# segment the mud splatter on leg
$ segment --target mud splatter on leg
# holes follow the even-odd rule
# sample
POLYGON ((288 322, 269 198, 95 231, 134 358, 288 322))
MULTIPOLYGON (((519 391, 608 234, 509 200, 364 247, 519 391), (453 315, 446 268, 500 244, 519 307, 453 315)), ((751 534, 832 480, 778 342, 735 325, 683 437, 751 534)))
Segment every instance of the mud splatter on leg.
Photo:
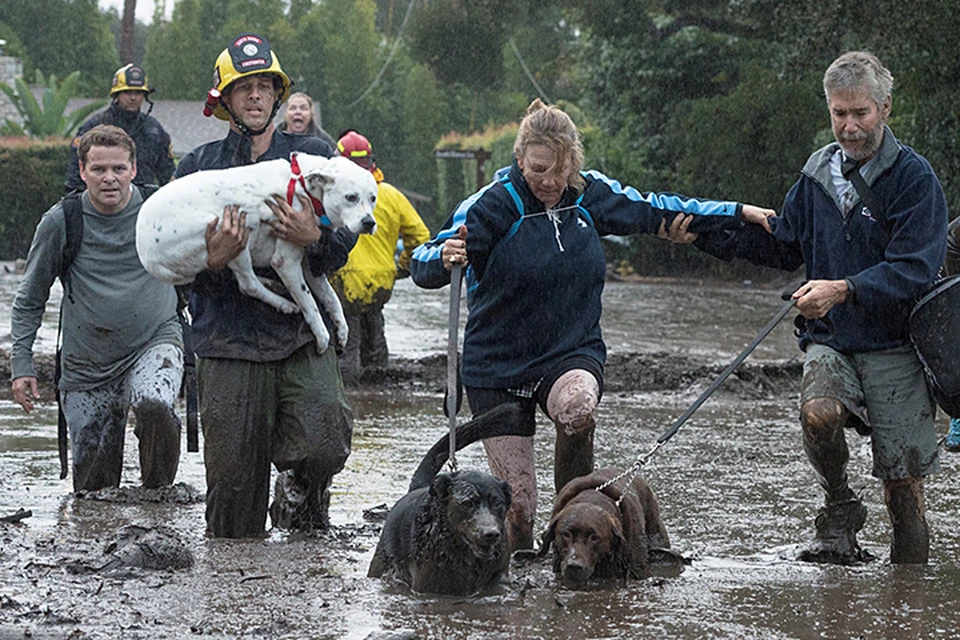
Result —
POLYGON ((546 405, 548 416, 554 421, 557 431, 555 450, 555 488, 558 493, 571 479, 592 473, 594 464, 593 445, 596 420, 596 410, 599 400, 599 385, 596 378, 587 371, 576 369, 565 373, 557 379, 549 393, 546 405))
POLYGON ((174 345, 165 344, 152 347, 146 351, 132 368, 127 377, 130 402, 136 417, 135 434, 139 441, 139 456, 143 486, 150 488, 172 484, 175 478, 180 456, 180 437, 181 425, 175 406, 183 375, 183 352, 174 345))

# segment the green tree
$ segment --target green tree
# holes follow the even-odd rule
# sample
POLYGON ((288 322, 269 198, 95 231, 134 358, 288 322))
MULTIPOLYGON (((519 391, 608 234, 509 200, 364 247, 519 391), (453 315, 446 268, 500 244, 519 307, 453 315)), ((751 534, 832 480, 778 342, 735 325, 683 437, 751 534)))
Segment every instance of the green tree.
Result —
POLYGON ((373 0, 342 0, 317 6, 301 18, 296 30, 302 60, 298 70, 303 79, 306 90, 324 104, 324 123, 334 135, 342 127, 364 125, 375 121, 377 94, 370 95, 365 99, 359 100, 372 84, 381 65, 381 39, 375 27, 375 4, 373 0))
POLYGON ((462 83, 476 89, 500 86, 503 74, 503 46, 509 33, 508 22, 516 9, 516 3, 505 0, 438 0, 427 4, 415 13, 409 27, 409 40, 413 58, 430 66, 440 81, 448 84, 462 83))
POLYGON ((679 104, 663 131, 664 156, 669 162, 669 185, 677 191, 753 203, 777 209, 798 175, 810 152, 817 147, 814 141, 825 120, 811 115, 825 113, 822 100, 814 88, 780 81, 776 74, 767 69, 755 69, 748 73, 741 84, 728 94, 679 104))
POLYGON ((100 12, 96 0, 4 0, 0 5, 0 20, 17 34, 29 55, 25 63, 24 73, 28 78, 38 69, 51 70, 64 75, 76 70, 81 72, 79 90, 82 95, 105 96, 109 89, 112 76, 120 65, 114 39, 110 32, 111 16, 100 12))
POLYGON ((199 0, 179 0, 175 6, 171 20, 167 22, 154 22, 149 31, 144 67, 148 73, 151 84, 164 99, 185 100, 201 100, 211 86, 212 70, 215 57, 205 59, 202 12, 199 0))
POLYGON ((90 114, 104 105, 106 100, 99 100, 65 115, 68 100, 75 95, 79 85, 80 71, 72 72, 61 84, 53 74, 45 81, 41 72, 36 70, 36 85, 46 85, 40 104, 36 101, 30 89, 21 78, 15 79, 15 89, 1 82, 0 88, 9 98, 25 121, 22 128, 9 118, 0 132, 6 135, 28 136, 41 139, 51 136, 70 137, 90 114))

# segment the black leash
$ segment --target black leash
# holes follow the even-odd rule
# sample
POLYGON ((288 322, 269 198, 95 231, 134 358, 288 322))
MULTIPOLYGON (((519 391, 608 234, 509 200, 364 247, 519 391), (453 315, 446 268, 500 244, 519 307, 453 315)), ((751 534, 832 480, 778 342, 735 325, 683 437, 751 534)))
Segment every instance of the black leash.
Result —
POLYGON ((792 297, 792 292, 784 292, 780 297, 788 301, 742 352, 737 357, 698 398, 672 425, 659 436, 655 445, 652 449, 635 461, 632 467, 600 486, 596 490, 602 490, 618 482, 629 474, 632 480, 649 460, 667 441, 675 435, 680 428, 693 414, 743 362, 758 345, 762 340, 766 338, 782 319, 794 308, 795 302, 792 297))
POLYGON ((749 355, 770 333, 791 310, 796 302, 789 296, 793 294, 784 293, 781 297, 786 297, 788 301, 754 339, 701 395, 673 425, 659 436, 657 443, 662 444, 669 440, 692 415, 743 362, 749 355))

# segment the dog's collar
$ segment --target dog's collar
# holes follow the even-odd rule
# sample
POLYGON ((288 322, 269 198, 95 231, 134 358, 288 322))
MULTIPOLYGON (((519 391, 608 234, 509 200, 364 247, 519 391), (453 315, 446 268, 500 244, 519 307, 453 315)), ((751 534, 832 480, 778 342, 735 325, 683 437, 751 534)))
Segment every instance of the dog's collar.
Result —
POLYGON ((299 182, 305 192, 311 201, 315 214, 319 217, 321 225, 326 226, 332 226, 330 219, 326 216, 322 202, 315 198, 306 187, 305 180, 300 169, 296 154, 291 154, 290 162, 291 168, 291 176, 288 184, 286 201, 292 206, 297 183, 299 182))

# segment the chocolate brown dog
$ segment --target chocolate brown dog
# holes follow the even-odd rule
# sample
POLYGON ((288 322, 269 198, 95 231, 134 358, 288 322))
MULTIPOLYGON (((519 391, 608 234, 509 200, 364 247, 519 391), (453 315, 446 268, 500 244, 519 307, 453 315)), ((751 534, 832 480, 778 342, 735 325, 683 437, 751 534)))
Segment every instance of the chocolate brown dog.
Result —
POLYGON ((610 578, 647 577, 649 557, 652 550, 669 549, 669 537, 662 521, 656 496, 644 480, 638 476, 623 490, 623 482, 598 490, 602 485, 620 474, 620 469, 606 468, 572 480, 562 488, 556 499, 550 523, 542 539, 542 553, 547 552, 552 544, 554 555, 554 569, 566 586, 580 588, 591 578, 610 578))

